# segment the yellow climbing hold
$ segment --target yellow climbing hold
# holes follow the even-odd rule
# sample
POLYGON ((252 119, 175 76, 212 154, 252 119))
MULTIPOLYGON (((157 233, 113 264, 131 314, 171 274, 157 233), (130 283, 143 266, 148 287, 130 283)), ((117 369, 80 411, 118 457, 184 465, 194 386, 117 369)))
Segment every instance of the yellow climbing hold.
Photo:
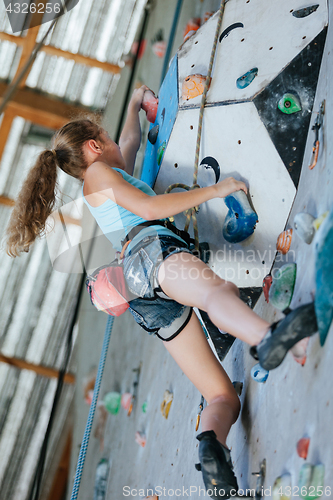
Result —
POLYGON ((318 230, 322 223, 328 215, 329 211, 326 211, 319 217, 313 221, 313 227, 317 230, 318 230))
POLYGON ((166 390, 164 393, 164 397, 163 401, 161 405, 161 412, 164 418, 168 418, 169 413, 173 399, 173 394, 166 390))

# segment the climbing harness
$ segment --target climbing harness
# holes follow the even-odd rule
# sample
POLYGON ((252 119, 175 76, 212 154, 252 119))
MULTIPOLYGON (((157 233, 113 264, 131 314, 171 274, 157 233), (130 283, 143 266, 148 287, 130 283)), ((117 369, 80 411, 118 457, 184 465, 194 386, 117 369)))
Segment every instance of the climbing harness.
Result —
MULTIPOLYGON (((199 117, 195 157, 194 171, 193 176, 193 183, 191 187, 181 183, 176 183, 171 185, 166 189, 165 193, 169 193, 176 188, 180 188, 189 191, 200 187, 197 183, 199 159, 200 145, 202 133, 202 127, 204 107, 205 107, 207 93, 210 85, 212 70, 216 52, 219 33, 221 26, 226 0, 222 0, 220 6, 218 20, 212 49, 209 64, 208 71, 202 96, 199 117)), ((199 250, 199 239, 196 212, 197 214, 197 207, 194 207, 186 210, 186 221, 184 230, 188 232, 191 219, 192 217, 193 224, 195 247, 198 252, 199 250)))
POLYGON ((98 368, 92 401, 89 412, 86 426, 81 445, 77 465, 75 477, 72 491, 71 500, 77 500, 79 489, 85 460, 94 417, 102 378, 109 344, 111 335, 114 318, 113 316, 108 316, 104 337, 101 355, 98 368))
POLYGON ((325 112, 325 100, 323 100, 320 106, 319 112, 316 119, 315 123, 312 129, 315 133, 315 140, 313 145, 312 152, 311 164, 309 165, 309 169, 311 170, 316 166, 319 154, 319 148, 320 144, 319 137, 319 130, 321 127, 323 123, 323 116, 325 112))

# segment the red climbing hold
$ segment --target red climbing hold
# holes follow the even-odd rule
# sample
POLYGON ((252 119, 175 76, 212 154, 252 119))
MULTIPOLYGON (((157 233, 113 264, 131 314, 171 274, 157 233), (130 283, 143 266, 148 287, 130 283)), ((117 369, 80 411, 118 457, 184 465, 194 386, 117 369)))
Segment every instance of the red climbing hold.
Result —
POLYGON ((306 459, 308 454, 308 451, 310 443, 310 439, 308 438, 303 438, 299 440, 297 444, 297 452, 300 457, 304 459, 306 459))
POLYGON ((269 303, 269 291, 272 284, 272 278, 271 274, 269 274, 264 278, 262 288, 263 286, 263 291, 266 302, 269 303))
POLYGON ((158 100, 152 91, 148 90, 146 90, 144 94, 144 95, 141 107, 145 111, 147 116, 147 120, 152 123, 154 123, 156 119, 157 110, 158 106, 158 100))

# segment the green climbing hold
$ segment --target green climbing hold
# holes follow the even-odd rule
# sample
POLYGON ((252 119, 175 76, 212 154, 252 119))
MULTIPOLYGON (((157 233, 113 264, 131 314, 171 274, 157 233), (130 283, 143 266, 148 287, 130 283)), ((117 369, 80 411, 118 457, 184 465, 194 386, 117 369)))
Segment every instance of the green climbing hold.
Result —
POLYGON ((272 284, 269 291, 269 300, 273 306, 282 311, 287 308, 290 304, 292 299, 296 278, 296 263, 288 263, 281 267, 277 272, 275 270, 273 279, 272 284))
POLYGON ((114 415, 118 413, 121 405, 121 394, 117 392, 110 392, 105 395, 103 400, 104 402, 105 407, 108 412, 114 415))
POLYGON ((145 413, 147 412, 148 404, 146 400, 142 405, 142 412, 145 413))
POLYGON ((333 261, 332 257, 333 247, 333 209, 332 209, 322 224, 317 234, 316 255, 316 284, 315 307, 316 314, 321 346, 323 346, 329 331, 333 318, 333 261))
POLYGON ((301 108, 301 103, 299 99, 296 95, 289 93, 285 93, 282 97, 278 103, 278 107, 280 111, 286 114, 292 114, 301 111, 302 107, 301 108))
POLYGON ((305 500, 314 500, 321 497, 324 491, 324 482, 325 468, 323 464, 319 464, 314 466, 310 464, 304 464, 300 471, 299 480, 299 496, 305 500))
POLYGON ((157 162, 160 167, 160 163, 161 164, 165 149, 166 149, 166 142, 164 141, 160 146, 157 151, 157 162))

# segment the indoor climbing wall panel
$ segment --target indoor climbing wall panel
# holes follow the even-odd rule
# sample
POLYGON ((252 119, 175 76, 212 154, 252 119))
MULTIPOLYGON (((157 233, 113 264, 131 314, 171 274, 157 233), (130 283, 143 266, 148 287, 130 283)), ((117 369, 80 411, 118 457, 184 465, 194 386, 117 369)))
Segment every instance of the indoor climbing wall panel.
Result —
MULTIPOLYGON (((257 2, 246 0, 236 0, 226 3, 205 110, 200 151, 198 185, 203 186, 213 184, 227 175, 245 182, 249 188, 248 200, 257 216, 254 233, 243 241, 235 243, 226 238, 224 227, 230 216, 237 226, 238 210, 228 208, 222 199, 213 199, 199 208, 198 218, 200 242, 208 242, 210 246, 210 265, 220 276, 233 281, 240 287, 260 287, 264 276, 269 272, 275 257, 277 236, 284 230, 296 194, 313 107, 321 61, 327 33, 328 13, 326 0, 320 0, 315 4, 304 5, 303 1, 257 2)), ((162 193, 170 185, 178 182, 192 186, 200 103, 204 79, 207 72, 218 17, 217 12, 188 40, 182 45, 173 61, 159 94, 158 116, 154 125, 163 123, 166 103, 173 103, 170 107, 173 127, 164 130, 160 127, 155 145, 148 144, 142 178, 155 186, 155 192, 162 193), (175 95, 178 100, 178 109, 174 107, 175 95)), ((175 217, 178 227, 184 227, 185 218, 182 214, 175 217)))
MULTIPOLYGON (((224 240, 222 233, 223 225, 228 210, 222 198, 211 200, 199 208, 198 221, 200 240, 209 242, 211 252, 210 265, 222 277, 231 280, 241 287, 261 286, 263 278, 269 271, 275 255, 276 236, 283 230, 296 192, 294 185, 265 129, 252 102, 232 106, 210 107, 205 110, 202 139, 199 162, 198 185, 207 186, 215 183, 217 169, 209 166, 206 159, 210 157, 215 159, 219 167, 220 180, 231 175, 239 180, 244 180, 250 188, 249 196, 258 216, 258 222, 253 235, 241 243, 231 244, 224 240), (258 142, 262 147, 257 147, 258 142)), ((157 192, 163 192, 172 183, 192 184, 193 167, 196 138, 196 125, 199 115, 198 108, 179 111, 155 186, 157 192)), ((176 220, 178 228, 184 226, 185 218, 182 214, 176 220)))
MULTIPOLYGON (((327 5, 326 0, 316 0, 315 4, 317 8, 304 13, 304 0, 298 0, 292 1, 288 0, 259 2, 244 0, 235 0, 226 3, 219 39, 217 56, 213 73, 213 78, 207 101, 209 103, 215 103, 251 99, 260 92, 276 78, 287 66, 325 27, 328 21, 327 5), (246 75, 242 82, 239 80, 246 75), (255 69, 254 73, 248 73, 255 69)), ((210 53, 214 37, 218 15, 216 14, 185 43, 178 56, 179 74, 179 87, 187 76, 194 73, 207 74, 210 53)), ((186 102, 180 101, 180 106, 200 105, 200 96, 192 100, 186 102)))

